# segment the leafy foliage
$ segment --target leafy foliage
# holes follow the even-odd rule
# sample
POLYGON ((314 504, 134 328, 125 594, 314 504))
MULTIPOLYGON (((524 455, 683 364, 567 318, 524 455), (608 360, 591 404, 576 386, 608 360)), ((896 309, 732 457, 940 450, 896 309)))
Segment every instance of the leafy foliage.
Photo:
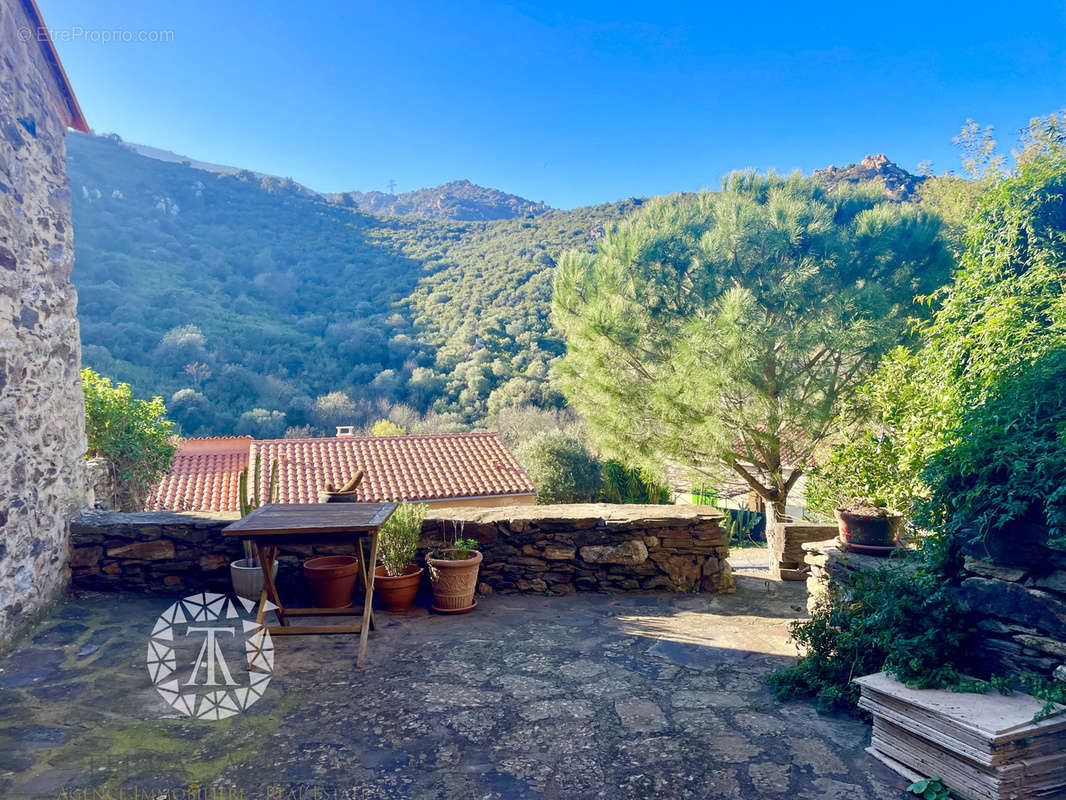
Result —
POLYGON ((931 778, 917 781, 910 784, 907 788, 908 792, 926 800, 951 800, 951 795, 950 791, 944 784, 939 775, 931 778))
POLYGON ((602 484, 601 465, 581 439, 566 433, 557 431, 539 433, 518 447, 515 454, 537 488, 537 502, 544 504, 593 502, 599 498, 602 484))
POLYGON ((851 679, 884 670, 916 688, 946 688, 958 685, 961 679, 958 665, 963 664, 971 633, 964 623, 964 617, 943 574, 943 552, 932 542, 907 564, 892 564, 876 571, 852 573, 850 582, 836 590, 817 607, 809 619, 791 624, 791 635, 805 652, 796 664, 771 674, 769 681, 779 700, 797 696, 813 696, 821 710, 853 710, 858 698, 858 690, 851 679))
POLYGON ((166 419, 166 408, 160 396, 147 401, 134 397, 130 385, 125 383, 112 384, 110 379, 100 375, 89 368, 84 368, 81 373, 86 410, 87 457, 103 457, 114 466, 120 482, 145 493, 168 469, 176 451, 176 446, 173 440, 173 423, 166 419))
POLYGON ((379 533, 378 554, 379 561, 385 568, 387 575, 394 577, 402 575, 407 565, 413 562, 416 555, 427 507, 425 503, 411 503, 403 500, 381 528, 379 533))
POLYGON ((838 426, 841 406, 889 350, 903 340, 909 319, 920 312, 914 296, 934 291, 946 279, 952 263, 937 220, 914 205, 892 203, 873 187, 841 187, 831 193, 811 179, 737 172, 726 180, 723 192, 658 198, 612 229, 592 253, 571 250, 560 261, 555 280, 554 318, 566 336, 567 354, 557 367, 567 399, 585 417, 596 444, 606 453, 649 467, 671 461, 713 478, 729 471, 738 473, 783 517, 786 497, 803 470, 786 471, 785 462, 803 467, 838 426))
POLYGON ((1052 546, 1066 547, 1066 457, 1063 449, 1066 402, 1062 378, 1066 371, 1066 146, 1058 116, 1032 122, 1013 174, 997 171, 987 180, 967 222, 961 268, 935 316, 921 330, 922 347, 895 353, 859 396, 873 412, 873 427, 836 450, 809 485, 811 499, 823 509, 860 488, 867 494, 879 494, 901 509, 915 505, 919 524, 970 537, 994 536, 1009 530, 1013 522, 1024 520, 1048 526, 1052 546))
POLYGON ((386 436, 403 435, 407 433, 406 428, 395 423, 387 419, 380 419, 374 423, 371 429, 372 436, 386 436))
POLYGON ((668 487, 659 483, 639 469, 631 468, 616 460, 610 458, 602 467, 602 484, 603 501, 610 503, 641 504, 666 504, 670 502, 670 491, 668 487))

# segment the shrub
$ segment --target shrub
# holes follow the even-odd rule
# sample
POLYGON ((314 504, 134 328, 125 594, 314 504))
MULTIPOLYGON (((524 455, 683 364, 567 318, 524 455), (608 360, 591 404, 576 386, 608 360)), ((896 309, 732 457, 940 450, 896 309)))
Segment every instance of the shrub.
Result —
POLYGON ((380 419, 372 425, 371 434, 374 436, 382 436, 405 435, 407 432, 405 428, 387 419, 380 419))
POLYGON ((958 665, 962 664, 971 633, 942 573, 943 564, 938 542, 929 542, 927 550, 872 572, 854 573, 849 583, 833 592, 815 610, 809 619, 791 624, 791 637, 805 652, 796 664, 771 674, 769 682, 779 700, 799 696, 814 696, 820 710, 849 710, 855 707, 859 692, 852 679, 884 670, 915 688, 954 688, 962 681, 958 665))
POLYGON ((670 502, 669 488, 648 477, 642 470, 631 468, 616 460, 610 459, 603 466, 603 500, 608 503, 665 504, 670 502))
POLYGON ((537 502, 542 504, 559 503, 577 503, 593 501, 599 497, 602 481, 600 464, 580 439, 560 432, 544 432, 534 436, 518 447, 515 454, 529 475, 537 489, 537 502))
POLYGON ((166 409, 162 399, 157 396, 148 401, 134 397, 128 383, 119 383, 113 386, 110 379, 95 373, 91 368, 84 368, 81 373, 86 409, 87 458, 100 457, 110 462, 115 468, 119 481, 139 494, 146 492, 168 469, 177 450, 173 439, 173 423, 165 419, 166 409))
POLYGON ((423 502, 417 504, 403 501, 380 529, 378 544, 378 560, 384 566, 387 575, 393 577, 402 575, 405 567, 414 561, 427 508, 423 502))

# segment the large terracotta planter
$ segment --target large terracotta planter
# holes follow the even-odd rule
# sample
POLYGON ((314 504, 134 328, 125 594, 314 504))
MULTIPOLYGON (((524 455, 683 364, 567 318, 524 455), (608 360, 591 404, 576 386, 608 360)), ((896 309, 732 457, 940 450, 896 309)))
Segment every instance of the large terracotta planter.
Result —
POLYGON ((838 507, 835 512, 841 542, 844 548, 855 552, 873 555, 890 555, 898 546, 898 542, 902 529, 903 517, 899 515, 875 516, 850 512, 838 507))
MULTIPOLYGON (((474 598, 479 567, 483 557, 479 551, 471 551, 472 555, 468 559, 454 560, 427 557, 434 598, 433 610, 446 613, 461 613, 472 610, 476 605, 474 598)), ((444 550, 446 554, 455 550, 444 550)))
POLYGON ((304 563, 304 573, 310 582, 316 608, 343 608, 352 605, 352 593, 359 574, 359 562, 355 556, 323 556, 312 558, 304 563))
POLYGON ((401 576, 388 576, 384 566, 378 566, 375 570, 374 594, 386 611, 405 611, 410 608, 416 596, 423 569, 414 564, 409 564, 401 576))

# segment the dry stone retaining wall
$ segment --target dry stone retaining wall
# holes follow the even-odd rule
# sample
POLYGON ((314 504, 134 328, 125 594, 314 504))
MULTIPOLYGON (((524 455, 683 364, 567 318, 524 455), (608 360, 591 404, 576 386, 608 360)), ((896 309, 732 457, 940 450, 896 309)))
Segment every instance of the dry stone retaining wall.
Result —
POLYGON ((65 135, 68 119, 61 115, 60 91, 35 35, 27 38, 24 33, 37 30, 20 1, 0 4, 0 646, 11 639, 66 584, 67 528, 73 507, 84 503, 84 407, 79 380, 80 350, 75 291, 70 281, 73 258, 70 195, 65 169, 65 135))
MULTIPOLYGON (((724 592, 733 591, 725 534, 719 526, 720 513, 681 506, 624 506, 596 505, 433 509, 423 528, 423 544, 418 561, 434 543, 457 535, 478 540, 484 558, 479 579, 481 591, 528 591, 561 594, 584 590, 658 590, 724 592)), ((131 513, 88 510, 73 521, 71 566, 74 585, 87 589, 174 592, 230 589, 228 562, 243 556, 239 543, 220 534, 237 515, 153 512, 131 513)), ((350 553, 350 548, 332 546, 311 548, 284 548, 280 556, 279 583, 282 591, 303 592, 300 562, 313 553, 350 553)))
MULTIPOLYGON (((956 594, 978 632, 969 668, 979 676, 1025 673, 1066 680, 1066 554, 1040 545, 1046 532, 1038 527, 1018 526, 1014 534, 1003 538, 1006 543, 990 550, 983 544, 971 545, 964 555, 962 577, 956 594)), ((886 559, 843 552, 831 541, 803 545, 811 572, 807 582, 810 610, 831 590, 846 586, 853 573, 877 569, 889 563, 886 559)))

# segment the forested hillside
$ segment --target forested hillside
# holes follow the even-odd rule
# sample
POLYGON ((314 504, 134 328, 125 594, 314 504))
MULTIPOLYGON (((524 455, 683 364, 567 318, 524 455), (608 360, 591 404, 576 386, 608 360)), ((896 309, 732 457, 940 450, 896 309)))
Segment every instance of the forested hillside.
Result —
POLYGON ((563 212, 515 198, 516 218, 483 222, 372 215, 319 196, 290 181, 256 176, 249 172, 223 175, 141 156, 108 137, 68 136, 68 161, 76 238, 75 282, 78 288, 85 364, 132 385, 139 395, 160 394, 186 434, 243 433, 276 437, 292 426, 312 425, 329 432, 334 424, 361 423, 382 416, 383 404, 408 403, 419 411, 436 411, 441 426, 470 423, 499 407, 526 402, 550 407, 562 401, 546 376, 563 347, 548 321, 553 261, 564 248, 591 245, 607 223, 622 216, 636 201, 563 212))

